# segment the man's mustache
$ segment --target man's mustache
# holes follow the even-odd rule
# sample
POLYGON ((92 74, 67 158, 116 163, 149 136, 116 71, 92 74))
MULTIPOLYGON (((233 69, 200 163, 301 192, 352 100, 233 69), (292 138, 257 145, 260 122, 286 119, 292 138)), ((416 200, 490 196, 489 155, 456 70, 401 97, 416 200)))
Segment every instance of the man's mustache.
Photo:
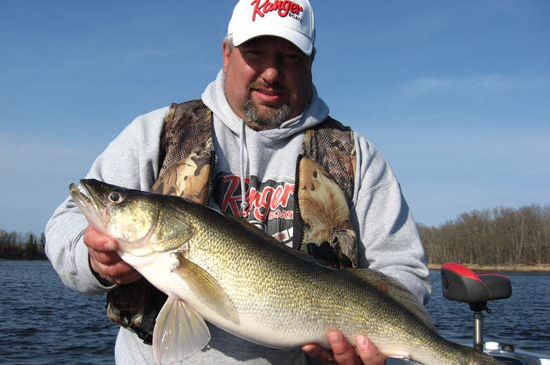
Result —
POLYGON ((248 85, 248 90, 249 92, 254 89, 268 89, 272 90, 277 93, 284 94, 288 94, 288 89, 283 85, 279 82, 270 83, 266 82, 259 81, 255 81, 248 85))

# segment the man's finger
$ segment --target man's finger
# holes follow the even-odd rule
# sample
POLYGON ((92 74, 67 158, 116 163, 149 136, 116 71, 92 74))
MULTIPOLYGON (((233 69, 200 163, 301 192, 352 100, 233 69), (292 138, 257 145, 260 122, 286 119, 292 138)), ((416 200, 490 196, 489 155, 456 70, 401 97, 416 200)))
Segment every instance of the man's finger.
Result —
POLYGON ((124 283, 128 283, 130 279, 134 281, 141 276, 135 269, 123 261, 121 261, 113 265, 105 265, 97 261, 90 257, 90 263, 92 270, 99 274, 99 276, 106 280, 110 282, 119 284, 124 283))
POLYGON ((119 255, 115 252, 96 251, 95 249, 89 248, 88 251, 91 258, 105 265, 113 265, 117 263, 122 261, 122 260, 119 255))
POLYGON ((124 262, 120 257, 116 251, 99 251, 89 248, 88 251, 90 256, 100 262, 106 265, 112 265, 116 264, 120 262, 124 262))
POLYGON ((327 363, 330 363, 334 361, 334 357, 331 351, 327 350, 316 344, 308 344, 303 346, 302 345, 302 350, 309 356, 327 363))
POLYGON ((355 365, 360 363, 357 355, 354 349, 347 339, 344 337, 340 331, 332 331, 328 333, 328 340, 331 347, 334 355, 334 359, 338 364, 343 365, 355 365))
POLYGON ((90 263, 93 269, 101 275, 101 276, 115 278, 119 276, 125 275, 130 272, 135 271, 132 267, 123 261, 120 262, 113 265, 105 265, 100 262, 90 259, 90 263))
POLYGON ((122 275, 114 279, 114 283, 119 284, 128 284, 136 281, 141 277, 140 273, 134 270, 124 275, 122 275))
POLYGON ((387 359, 385 355, 381 353, 378 349, 369 339, 364 336, 357 336, 356 342, 357 344, 357 352, 360 358, 363 362, 365 364, 381 365, 386 364, 387 359))
POLYGON ((118 250, 118 244, 116 240, 101 233, 94 228, 90 226, 87 227, 84 237, 84 242, 88 247, 97 251, 109 252, 118 250))

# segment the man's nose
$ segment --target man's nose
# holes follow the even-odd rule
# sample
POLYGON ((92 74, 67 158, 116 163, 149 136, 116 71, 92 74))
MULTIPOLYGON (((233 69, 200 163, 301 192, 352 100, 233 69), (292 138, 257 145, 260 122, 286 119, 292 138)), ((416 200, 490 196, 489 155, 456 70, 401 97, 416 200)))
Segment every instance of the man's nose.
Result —
POLYGON ((282 65, 281 60, 274 58, 265 63, 263 71, 261 76, 266 82, 271 83, 275 82, 280 80, 283 74, 282 65))

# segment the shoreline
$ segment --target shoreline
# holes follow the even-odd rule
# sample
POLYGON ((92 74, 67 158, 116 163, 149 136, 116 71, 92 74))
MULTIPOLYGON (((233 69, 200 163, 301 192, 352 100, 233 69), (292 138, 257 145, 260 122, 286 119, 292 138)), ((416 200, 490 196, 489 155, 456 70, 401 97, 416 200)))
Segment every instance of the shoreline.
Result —
MULTIPOLYGON (((462 264, 465 266, 474 271, 493 271, 508 272, 531 273, 546 273, 550 272, 550 264, 525 265, 521 264, 511 264, 489 265, 467 264, 462 264)), ((428 264, 428 268, 431 270, 440 270, 442 264, 428 264)))
MULTIPOLYGON (((491 271, 506 272, 529 273, 550 273, 550 263, 548 264, 527 265, 521 264, 510 264, 490 265, 468 264, 461 264, 467 267, 473 271, 491 271)), ((13 258, 0 258, 0 261, 24 261, 35 262, 48 261, 48 258, 23 259, 13 258)), ((442 264, 438 264, 430 263, 428 266, 429 270, 440 270, 442 264)))

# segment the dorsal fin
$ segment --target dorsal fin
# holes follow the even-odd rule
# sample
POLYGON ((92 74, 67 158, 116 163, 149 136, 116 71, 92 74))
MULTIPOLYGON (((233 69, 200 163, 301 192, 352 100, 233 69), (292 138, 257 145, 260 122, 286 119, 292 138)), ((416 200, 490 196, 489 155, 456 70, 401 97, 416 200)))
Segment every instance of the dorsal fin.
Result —
POLYGON ((351 275, 375 287, 388 296, 405 307, 427 326, 436 331, 434 324, 432 319, 423 306, 412 293, 397 280, 382 273, 371 269, 354 269, 346 268, 345 271, 351 275))
POLYGON ((318 265, 325 266, 321 261, 305 252, 298 250, 292 248, 279 241, 273 237, 265 233, 263 230, 244 220, 230 215, 224 216, 229 220, 235 225, 239 225, 251 236, 258 238, 258 242, 262 241, 267 242, 286 251, 291 254, 305 261, 318 265))

